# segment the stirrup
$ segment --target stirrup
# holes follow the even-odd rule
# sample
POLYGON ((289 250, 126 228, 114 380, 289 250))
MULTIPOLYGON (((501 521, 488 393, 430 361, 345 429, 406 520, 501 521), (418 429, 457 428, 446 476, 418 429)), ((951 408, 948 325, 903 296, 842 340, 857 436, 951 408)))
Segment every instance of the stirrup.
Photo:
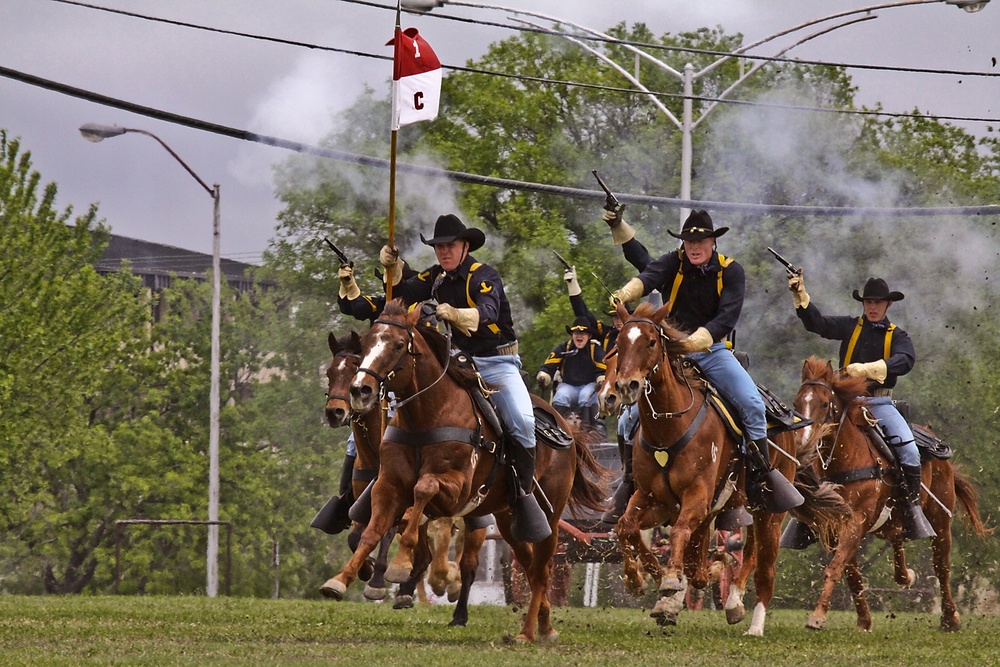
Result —
POLYGON ((376 480, 372 480, 361 495, 350 507, 349 516, 351 520, 364 526, 368 524, 371 518, 372 512, 371 498, 372 488, 376 480))
POLYGON ((806 548, 819 540, 815 534, 807 524, 794 518, 791 518, 782 533, 780 538, 779 547, 797 550, 801 550, 806 548))
POLYGON ((927 538, 932 538, 938 535, 931 525, 924 514, 919 504, 906 504, 900 506, 901 515, 900 517, 903 530, 903 539, 909 541, 927 538))
POLYGON ((785 512, 804 503, 805 499, 797 489, 777 469, 773 469, 764 476, 763 483, 764 487, 762 495, 764 509, 769 512, 777 514, 785 512))
POLYGON ((718 530, 734 531, 753 523, 753 517, 742 505, 737 508, 724 510, 717 515, 715 521, 715 529, 718 530))
POLYGON ((351 503, 348 498, 335 495, 320 509, 310 523, 310 527, 316 528, 330 535, 337 535, 351 526, 351 520, 349 514, 351 503))
POLYGON ((512 516, 511 529, 512 537, 519 542, 538 543, 549 537, 553 533, 549 521, 534 495, 529 493, 519 495, 511 509, 512 516))

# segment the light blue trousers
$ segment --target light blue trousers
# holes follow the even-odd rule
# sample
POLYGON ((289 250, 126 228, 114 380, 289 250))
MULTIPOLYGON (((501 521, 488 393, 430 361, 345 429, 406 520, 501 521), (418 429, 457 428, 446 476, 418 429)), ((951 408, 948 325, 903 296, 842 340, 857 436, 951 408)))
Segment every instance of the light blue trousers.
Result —
POLYGON ((597 406, 596 391, 595 382, 577 386, 568 384, 563 382, 557 385, 552 401, 552 405, 573 409, 588 406, 597 406))
POLYGON ((706 377, 721 395, 737 409, 743 426, 746 440, 757 440, 766 437, 766 418, 764 402, 752 378, 722 341, 712 345, 709 351, 690 354, 686 357, 696 363, 706 377))
POLYGON ((491 357, 474 357, 475 362, 483 378, 499 390, 492 396, 505 427, 522 447, 532 450, 535 446, 534 417, 530 395, 520 375, 521 363, 518 355, 503 355, 491 357))
POLYGON ((629 437, 635 427, 635 425, 639 418, 637 404, 632 404, 624 409, 619 418, 617 431, 619 436, 625 440, 627 446, 631 446, 632 443, 629 437))
POLYGON ((902 466, 921 466, 919 452, 910 428, 892 401, 891 397, 873 397, 865 399, 865 403, 874 417, 878 420, 888 438, 888 443, 896 454, 902 466))

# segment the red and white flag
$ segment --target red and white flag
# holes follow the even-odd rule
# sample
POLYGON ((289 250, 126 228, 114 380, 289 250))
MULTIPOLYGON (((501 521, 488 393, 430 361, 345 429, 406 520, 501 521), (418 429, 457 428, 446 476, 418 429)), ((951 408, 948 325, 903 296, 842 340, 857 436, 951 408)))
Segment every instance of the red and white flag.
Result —
POLYGON ((404 125, 436 118, 439 109, 442 75, 440 62, 428 43, 420 36, 416 28, 409 28, 402 32, 397 27, 393 40, 386 44, 394 44, 394 64, 392 106, 392 131, 397 130, 404 125))

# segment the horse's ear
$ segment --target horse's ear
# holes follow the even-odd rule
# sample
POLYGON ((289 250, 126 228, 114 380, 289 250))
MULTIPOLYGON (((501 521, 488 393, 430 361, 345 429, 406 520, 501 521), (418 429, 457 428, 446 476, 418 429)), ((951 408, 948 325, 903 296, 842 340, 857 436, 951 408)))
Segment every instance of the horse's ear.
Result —
POLYGON ((651 319, 655 322, 659 323, 664 321, 669 315, 671 310, 671 305, 669 302, 661 306, 657 311, 656 311, 651 319))
POLYGON ((351 330, 350 335, 350 344, 352 351, 360 353, 362 346, 360 334, 355 330, 351 330))
POLYGON ((831 361, 828 359, 826 364, 827 372, 832 376, 834 373, 834 369, 831 361))
POLYGON ((331 331, 328 335, 328 345, 330 350, 333 355, 337 354, 339 347, 338 342, 334 334, 331 331))
POLYGON ((420 320, 422 308, 420 307, 414 307, 407 312, 405 318, 405 322, 408 327, 412 328, 416 326, 420 320))

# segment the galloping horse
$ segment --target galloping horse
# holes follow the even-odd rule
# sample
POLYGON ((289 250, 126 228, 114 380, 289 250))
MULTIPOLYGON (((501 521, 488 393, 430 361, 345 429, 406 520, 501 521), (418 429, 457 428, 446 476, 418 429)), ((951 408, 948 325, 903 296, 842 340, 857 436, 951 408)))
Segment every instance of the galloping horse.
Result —
MULTIPOLYGON (((333 358, 326 372, 328 384, 325 412, 328 423, 335 428, 350 423, 358 452, 353 482, 354 497, 358 498, 379 472, 379 447, 382 429, 382 414, 380 410, 372 410, 362 415, 354 415, 350 409, 349 386, 360 365, 361 342, 358 333, 353 332, 338 339, 331 333, 327 340, 333 358)), ((450 601, 458 600, 460 593, 460 578, 456 572, 457 566, 449 562, 447 544, 441 550, 439 542, 433 546, 422 543, 418 552, 417 567, 407 568, 407 575, 398 581, 385 573, 392 568, 388 562, 389 547, 396 531, 393 527, 380 542, 378 556, 372 563, 368 558, 362 568, 366 575, 360 578, 367 579, 364 597, 370 600, 383 600, 386 595, 386 579, 401 584, 394 599, 394 608, 412 607, 414 590, 418 581, 429 567, 428 582, 437 595, 447 592, 450 601)), ((452 522, 451 518, 443 518, 430 523, 425 529, 436 536, 446 530, 450 537, 452 522)), ((467 620, 467 609, 456 607, 453 624, 462 626, 467 620)), ((353 552, 359 542, 362 526, 355 526, 348 538, 353 552)), ((486 539, 484 527, 469 542, 470 548, 486 539)), ((321 594, 331 596, 327 581, 321 589, 321 594)))
MULTIPOLYGON (((862 538, 870 531, 889 541, 894 552, 894 580, 906 588, 915 582, 915 573, 906 566, 901 525, 895 513, 888 518, 895 469, 867 434, 867 415, 860 397, 865 394, 867 381, 863 378, 840 376, 829 362, 812 356, 805 361, 802 370, 802 384, 794 400, 796 409, 819 425, 827 425, 818 438, 803 434, 815 448, 813 465, 818 475, 841 485, 841 494, 853 510, 853 519, 843 526, 837 536, 834 557, 824 570, 824 585, 817 605, 805 626, 816 630, 824 628, 834 586, 846 572, 857 614, 857 630, 871 631, 872 620, 865 596, 856 554, 862 538)), ((924 513, 937 534, 932 540, 933 566, 940 585, 941 601, 941 631, 957 631, 962 626, 950 588, 951 521, 957 499, 964 508, 967 521, 975 534, 982 537, 991 532, 984 526, 978 510, 978 494, 970 482, 947 460, 922 456, 923 492, 921 502, 924 513)))
MULTIPOLYGON (((401 301, 393 300, 363 337, 362 368, 351 384, 352 407, 361 413, 374 407, 382 387, 397 396, 397 410, 380 446, 381 472, 371 490, 372 516, 355 554, 331 583, 342 595, 355 578, 364 559, 386 531, 406 514, 400 537, 400 552, 410 553, 416 543, 419 516, 480 516, 493 513, 499 530, 524 568, 532 593, 518 640, 554 640, 557 634, 551 623, 547 589, 558 539, 559 519, 566 506, 600 509, 605 496, 601 486, 590 477, 600 479, 603 471, 579 435, 560 450, 539 442, 535 454, 536 494, 547 511, 552 534, 537 544, 519 542, 512 537, 510 506, 516 491, 502 461, 501 436, 478 408, 475 393, 481 389, 479 376, 453 362, 448 339, 429 326, 418 326, 419 308, 408 313, 401 301)), ((468 596, 479 554, 462 555, 463 596, 468 596)), ((547 411, 565 431, 569 426, 549 405, 547 411)), ((545 402, 533 396, 537 406, 545 402)))
MULTIPOLYGON (((641 304, 631 316, 620 306, 619 310, 624 323, 617 340, 618 351, 614 389, 622 403, 639 403, 640 438, 633 450, 633 474, 636 490, 616 527, 624 555, 623 569, 629 590, 638 595, 645 584, 636 562, 657 582, 661 596, 652 614, 660 623, 675 624, 688 583, 702 587, 706 584, 705 558, 713 518, 722 510, 743 506, 741 447, 709 400, 703 382, 683 359, 685 334, 665 322, 670 308, 641 304), (640 530, 670 522, 670 554, 664 568, 639 537, 640 530)), ((742 599, 751 571, 754 575, 757 599, 748 635, 763 636, 767 607, 772 597, 782 515, 755 511, 744 549, 745 558, 725 604, 728 622, 738 623, 744 616, 742 599)), ((795 476, 794 437, 789 431, 774 436, 771 466, 791 481, 795 476)), ((832 492, 800 488, 808 506, 831 500, 832 492)), ((598 397, 605 410, 617 400, 609 396, 607 380, 598 397)), ((806 506, 796 509, 795 514, 814 511, 806 506)))

